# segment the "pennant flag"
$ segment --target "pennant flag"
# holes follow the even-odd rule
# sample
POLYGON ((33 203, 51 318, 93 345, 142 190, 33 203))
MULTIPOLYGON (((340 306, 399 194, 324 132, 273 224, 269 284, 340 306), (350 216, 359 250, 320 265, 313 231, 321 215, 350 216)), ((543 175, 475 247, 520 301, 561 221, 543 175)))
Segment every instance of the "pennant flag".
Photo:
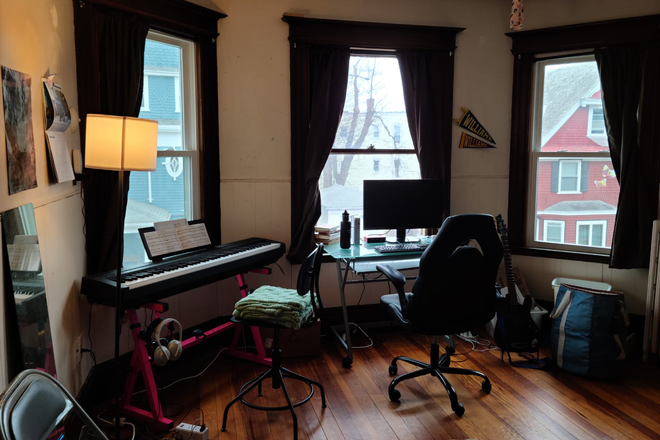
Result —
POLYGON ((459 148, 497 148, 494 146, 490 145, 483 141, 467 134, 467 133, 463 132, 460 139, 459 148))
POLYGON ((496 143, 487 131, 479 122, 474 116, 470 110, 464 107, 463 106, 464 115, 459 119, 454 121, 460 126, 494 144, 496 143))

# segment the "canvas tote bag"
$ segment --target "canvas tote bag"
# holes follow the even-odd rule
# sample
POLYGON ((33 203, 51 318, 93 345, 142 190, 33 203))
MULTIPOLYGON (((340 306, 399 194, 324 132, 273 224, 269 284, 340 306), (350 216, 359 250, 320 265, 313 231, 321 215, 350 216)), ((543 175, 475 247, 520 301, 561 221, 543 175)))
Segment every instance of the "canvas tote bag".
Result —
POLYGON ((551 340, 553 357, 558 367, 582 376, 601 379, 613 378, 619 375, 627 353, 627 331, 629 323, 623 292, 605 291, 569 285, 561 284, 557 297, 556 305, 550 316, 552 320, 551 340))

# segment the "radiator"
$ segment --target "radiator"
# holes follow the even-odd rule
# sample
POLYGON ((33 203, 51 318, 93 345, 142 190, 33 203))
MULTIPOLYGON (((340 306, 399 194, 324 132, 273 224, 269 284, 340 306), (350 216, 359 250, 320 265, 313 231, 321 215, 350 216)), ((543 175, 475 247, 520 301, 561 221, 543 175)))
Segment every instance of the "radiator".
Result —
POLYGON ((643 360, 647 361, 650 353, 656 354, 659 352, 660 326, 660 266, 659 262, 660 252, 660 219, 653 222, 653 228, 649 269, 649 275, 647 289, 646 314, 643 347, 643 360))

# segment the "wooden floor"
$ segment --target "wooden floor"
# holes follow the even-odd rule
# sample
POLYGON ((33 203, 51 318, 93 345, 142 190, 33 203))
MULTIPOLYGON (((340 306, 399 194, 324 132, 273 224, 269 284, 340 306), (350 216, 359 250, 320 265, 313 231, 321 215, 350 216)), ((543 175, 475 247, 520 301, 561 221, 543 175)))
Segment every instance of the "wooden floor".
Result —
MULTIPOLYGON (((322 382, 326 390, 327 408, 321 409, 320 393, 316 392, 311 402, 297 408, 300 439, 629 439, 660 439, 660 369, 655 365, 648 365, 635 358, 629 362, 627 375, 619 381, 605 382, 585 380, 556 369, 548 372, 512 367, 500 361, 499 351, 472 352, 467 356, 456 356, 451 366, 476 369, 486 373, 492 382, 492 392, 486 395, 481 389, 481 379, 469 376, 448 376, 465 408, 464 416, 459 418, 452 412, 448 395, 438 380, 430 376, 406 381, 397 386, 402 395, 400 403, 390 403, 387 391, 389 381, 388 366, 394 356, 405 355, 428 362, 430 338, 390 329, 370 332, 374 340, 374 347, 356 351, 353 367, 345 370, 341 365, 342 352, 338 343, 327 337, 322 344, 322 356, 285 359, 285 367, 322 382)), ((179 402, 165 406, 165 413, 178 422, 192 406, 202 407, 211 439, 293 439, 290 412, 260 412, 236 403, 229 413, 227 432, 220 432, 224 407, 237 393, 243 383, 257 376, 265 367, 221 356, 201 378, 180 383, 162 392, 162 402, 179 402)), ((250 400, 256 403, 267 401, 281 405, 285 403, 280 391, 264 386, 264 397, 257 397, 255 391, 250 400)), ((305 389, 295 381, 290 381, 289 392, 298 397, 305 395, 305 389)), ((192 424, 200 415, 199 409, 192 409, 184 421, 192 424)), ((400 363, 399 374, 416 368, 400 363)), ((469 349, 469 345, 463 344, 458 347, 459 352, 469 349)))

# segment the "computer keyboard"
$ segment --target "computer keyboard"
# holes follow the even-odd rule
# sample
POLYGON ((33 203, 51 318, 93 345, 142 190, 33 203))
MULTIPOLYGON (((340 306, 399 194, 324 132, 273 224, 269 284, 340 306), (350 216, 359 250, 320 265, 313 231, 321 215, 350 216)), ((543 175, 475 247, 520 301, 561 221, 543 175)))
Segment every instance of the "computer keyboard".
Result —
POLYGON ((397 244, 393 245, 387 245, 377 246, 373 248, 380 253, 388 253, 411 252, 421 252, 425 250, 428 246, 428 244, 397 244))

